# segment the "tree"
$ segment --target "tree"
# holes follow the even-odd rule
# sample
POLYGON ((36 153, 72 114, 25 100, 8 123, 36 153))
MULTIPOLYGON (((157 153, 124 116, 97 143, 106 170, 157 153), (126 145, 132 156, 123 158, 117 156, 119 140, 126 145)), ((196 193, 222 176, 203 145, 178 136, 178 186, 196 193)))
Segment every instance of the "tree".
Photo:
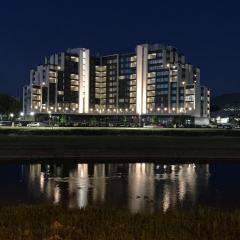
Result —
POLYGON ((173 124, 177 126, 180 126, 185 124, 185 116, 181 115, 177 116, 174 116, 173 120, 173 124))
POLYGON ((90 126, 96 126, 97 124, 97 122, 96 117, 91 117, 90 120, 90 126))
POLYGON ((66 115, 61 115, 60 120, 60 125, 64 126, 65 125, 67 124, 67 119, 66 115))
POLYGON ((125 116, 123 116, 123 124, 126 125, 128 121, 127 117, 125 116))
POLYGON ((16 115, 20 112, 22 108, 21 103, 22 102, 18 99, 5 94, 0 94, 0 114, 8 114, 12 113, 16 115))
POLYGON ((158 123, 158 117, 156 116, 152 116, 152 123, 153 125, 157 125, 158 123))

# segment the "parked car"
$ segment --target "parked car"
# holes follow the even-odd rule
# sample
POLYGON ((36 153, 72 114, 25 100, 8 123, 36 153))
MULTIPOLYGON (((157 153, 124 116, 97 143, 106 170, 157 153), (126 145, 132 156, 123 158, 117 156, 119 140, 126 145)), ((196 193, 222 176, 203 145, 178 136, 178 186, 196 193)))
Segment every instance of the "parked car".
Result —
POLYGON ((211 128, 217 128, 217 124, 209 124, 208 126, 211 128))
POLYGON ((22 123, 18 122, 13 124, 15 125, 13 126, 18 127, 22 127, 22 123))
POLYGON ((47 127, 48 125, 48 124, 40 122, 33 122, 28 124, 27 123, 27 127, 47 127))
POLYGON ((163 126, 161 125, 152 124, 148 125, 144 125, 143 128, 163 128, 163 126))
POLYGON ((219 124, 218 123, 217 128, 224 129, 232 129, 233 127, 233 125, 231 124, 226 124, 228 123, 224 124, 219 124))

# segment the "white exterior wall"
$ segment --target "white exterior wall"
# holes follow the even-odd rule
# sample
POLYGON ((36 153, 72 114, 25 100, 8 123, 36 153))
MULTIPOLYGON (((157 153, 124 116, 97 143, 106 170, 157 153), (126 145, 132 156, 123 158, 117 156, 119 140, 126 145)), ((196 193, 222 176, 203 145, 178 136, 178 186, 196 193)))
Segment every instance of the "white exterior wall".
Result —
POLYGON ((89 49, 79 49, 79 113, 88 113, 89 111, 89 98, 90 92, 89 94, 90 88, 90 53, 89 49))
POLYGON ((137 83, 136 90, 137 88, 136 97, 136 113, 139 114, 146 114, 147 112, 147 85, 148 69, 147 71, 148 65, 148 45, 138 45, 137 48, 137 67, 136 71, 137 75, 137 83))
MULTIPOLYGON (((195 83, 194 82, 195 86, 195 102, 194 111, 195 109, 194 116, 196 117, 200 117, 201 115, 201 93, 200 78, 200 71, 201 70, 197 69, 197 79, 195 83)), ((193 72, 192 73, 193 75, 193 72)))

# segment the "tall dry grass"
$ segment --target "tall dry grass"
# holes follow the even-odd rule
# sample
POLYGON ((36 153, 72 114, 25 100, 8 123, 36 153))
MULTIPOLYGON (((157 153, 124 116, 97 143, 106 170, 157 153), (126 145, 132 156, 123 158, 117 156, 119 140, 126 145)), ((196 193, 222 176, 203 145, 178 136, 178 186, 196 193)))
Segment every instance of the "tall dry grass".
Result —
POLYGON ((0 208, 0 240, 38 240, 42 239, 49 240, 91 240, 89 239, 104 240, 112 239, 117 240, 144 240, 155 239, 168 240, 172 239, 183 240, 213 240, 228 240, 232 239, 235 240, 240 239, 240 211, 228 211, 212 209, 200 208, 189 210, 178 210, 165 213, 159 212, 152 214, 130 214, 127 210, 102 207, 90 207, 81 210, 69 209, 53 206, 17 206, 19 207, 0 208))

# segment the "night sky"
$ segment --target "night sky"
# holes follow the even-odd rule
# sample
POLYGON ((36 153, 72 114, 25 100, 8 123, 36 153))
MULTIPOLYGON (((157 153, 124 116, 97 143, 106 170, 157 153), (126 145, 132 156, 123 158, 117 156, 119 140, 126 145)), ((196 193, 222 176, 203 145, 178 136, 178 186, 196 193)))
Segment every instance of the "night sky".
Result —
POLYGON ((44 57, 56 52, 62 51, 68 48, 83 47, 89 48, 94 52, 104 54, 134 51, 136 45, 143 43, 166 43, 177 47, 186 57, 187 61, 201 68, 201 83, 210 87, 214 95, 240 91, 240 76, 238 72, 240 65, 240 1, 216 1, 212 0, 190 1, 179 0, 163 1, 134 1, 129 0, 115 1, 70 1, 49 1, 1 1, 0 14, 0 91, 20 97, 22 92, 22 85, 29 83, 29 70, 44 61, 44 57))

